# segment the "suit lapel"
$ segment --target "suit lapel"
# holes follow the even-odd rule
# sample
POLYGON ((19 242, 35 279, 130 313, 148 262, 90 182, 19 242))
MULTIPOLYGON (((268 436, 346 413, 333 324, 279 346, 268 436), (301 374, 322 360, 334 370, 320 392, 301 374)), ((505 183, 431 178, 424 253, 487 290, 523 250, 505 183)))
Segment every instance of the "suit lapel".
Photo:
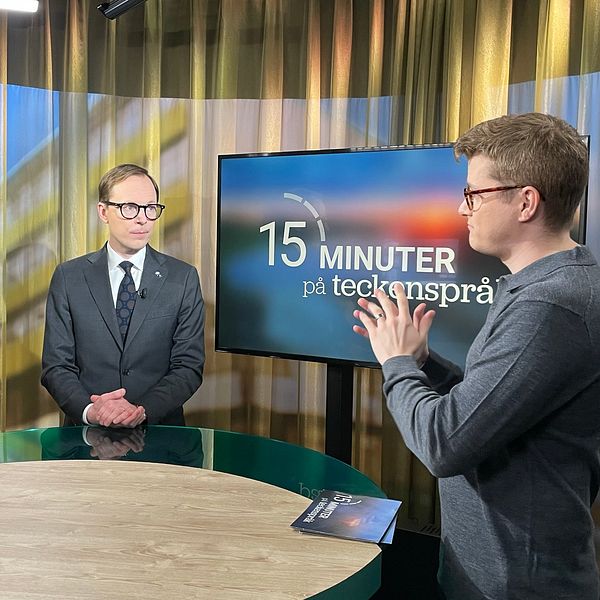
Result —
POLYGON ((108 273, 107 253, 106 246, 95 253, 90 255, 88 259, 90 263, 88 267, 83 273, 95 303, 106 325, 119 347, 122 348, 122 339, 118 327, 115 310, 108 273))
POLYGON ((146 255, 142 277, 139 288, 140 296, 137 298, 135 308, 132 314, 126 339, 125 345, 128 346, 145 320, 148 313, 154 304, 165 281, 168 275, 168 270, 164 263, 164 257, 149 246, 147 246, 146 255))

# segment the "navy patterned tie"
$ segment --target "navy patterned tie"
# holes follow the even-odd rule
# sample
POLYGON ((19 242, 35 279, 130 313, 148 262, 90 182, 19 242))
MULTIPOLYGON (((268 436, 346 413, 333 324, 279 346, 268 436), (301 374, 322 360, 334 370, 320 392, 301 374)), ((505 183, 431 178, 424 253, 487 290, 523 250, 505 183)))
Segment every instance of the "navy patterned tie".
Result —
POLYGON ((123 340, 125 339, 127 332, 131 316, 135 306, 137 294, 131 272, 132 263, 128 261, 123 261, 119 265, 125 272, 118 291, 116 305, 116 314, 119 328, 123 340))

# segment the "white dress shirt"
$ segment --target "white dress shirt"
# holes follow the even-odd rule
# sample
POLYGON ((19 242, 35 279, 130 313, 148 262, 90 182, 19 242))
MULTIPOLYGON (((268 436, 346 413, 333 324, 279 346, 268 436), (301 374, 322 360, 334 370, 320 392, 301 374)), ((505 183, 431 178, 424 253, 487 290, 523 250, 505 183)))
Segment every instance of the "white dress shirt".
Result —
POLYGON ((139 289, 141 281, 146 253, 146 245, 135 254, 129 258, 125 259, 115 252, 108 242, 107 247, 108 257, 108 272, 113 298, 113 302, 116 308, 117 295, 120 285, 125 273, 123 269, 119 266, 122 261, 127 260, 132 263, 131 273, 136 289, 139 289))

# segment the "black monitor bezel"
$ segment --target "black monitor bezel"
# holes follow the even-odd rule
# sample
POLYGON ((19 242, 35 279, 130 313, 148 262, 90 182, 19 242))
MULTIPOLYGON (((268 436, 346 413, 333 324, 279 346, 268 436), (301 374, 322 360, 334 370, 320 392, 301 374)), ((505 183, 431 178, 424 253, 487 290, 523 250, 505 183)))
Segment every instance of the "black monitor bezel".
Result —
MULTIPOLYGON (((446 148, 452 147, 454 143, 442 143, 438 144, 424 144, 389 146, 350 147, 342 148, 307 150, 218 154, 217 201, 216 243, 215 313, 215 327, 214 348, 215 352, 237 354, 241 355, 303 361, 337 365, 350 365, 367 368, 380 368, 379 363, 323 356, 280 352, 269 352, 258 349, 249 349, 232 347, 219 343, 220 306, 219 297, 221 267, 220 263, 221 231, 221 186, 222 164, 225 160, 245 158, 266 158, 276 156, 286 156, 332 154, 379 151, 396 151, 417 149, 446 148)), ((584 245, 586 236, 588 184, 586 185, 579 207, 579 220, 576 232, 576 242, 584 245)), ((585 140, 589 151, 589 136, 582 136, 585 140)))

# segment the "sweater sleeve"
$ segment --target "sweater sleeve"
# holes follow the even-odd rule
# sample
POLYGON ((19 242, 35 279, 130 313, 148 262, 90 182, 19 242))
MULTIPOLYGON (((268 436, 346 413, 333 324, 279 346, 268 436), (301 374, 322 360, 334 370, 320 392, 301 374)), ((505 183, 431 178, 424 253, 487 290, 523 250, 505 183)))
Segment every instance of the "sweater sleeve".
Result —
POLYGON ((431 383, 432 388, 440 394, 448 393, 452 387, 462 381, 464 375, 462 369, 457 365, 443 358, 433 351, 430 351, 429 357, 422 368, 428 379, 431 383))
POLYGON ((437 393, 425 372, 419 369, 412 357, 402 356, 391 358, 383 365, 384 387, 388 407, 407 445, 435 476, 446 477, 464 473, 516 438, 573 397, 591 381, 586 381, 586 372, 592 377, 592 370, 582 367, 590 353, 590 343, 585 325, 579 316, 565 308, 541 301, 518 301, 497 317, 477 356, 472 358, 462 382, 456 385, 446 394, 437 393))

